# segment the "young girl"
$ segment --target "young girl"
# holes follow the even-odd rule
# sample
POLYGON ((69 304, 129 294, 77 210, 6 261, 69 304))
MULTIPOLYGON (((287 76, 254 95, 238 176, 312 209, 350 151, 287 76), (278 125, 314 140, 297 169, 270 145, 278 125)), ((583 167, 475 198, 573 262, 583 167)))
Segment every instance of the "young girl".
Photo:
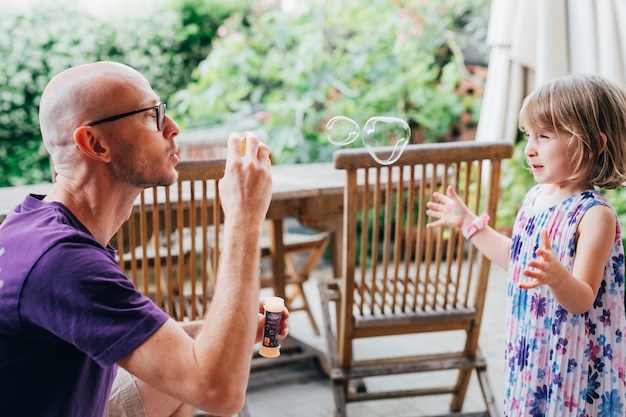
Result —
POLYGON ((504 417, 545 416, 551 417, 626 416, 626 320, 624 290, 624 254, 619 223, 613 208, 595 187, 610 189, 621 186, 626 180, 626 92, 618 86, 598 76, 571 75, 542 86, 525 99, 519 115, 520 128, 527 138, 525 153, 529 167, 537 184, 527 193, 518 212, 511 239, 486 226, 487 218, 470 213, 451 186, 445 195, 434 192, 428 214, 436 219, 429 227, 447 225, 461 229, 476 247, 499 266, 509 270, 505 359, 506 388, 504 406, 504 417))

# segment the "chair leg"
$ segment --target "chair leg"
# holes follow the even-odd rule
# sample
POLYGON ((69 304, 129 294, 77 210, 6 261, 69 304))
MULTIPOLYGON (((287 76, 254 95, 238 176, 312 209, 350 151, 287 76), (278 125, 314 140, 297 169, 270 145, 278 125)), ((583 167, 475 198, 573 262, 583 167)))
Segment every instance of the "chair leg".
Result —
MULTIPOLYGON (((332 328, 330 309, 330 305, 331 300, 330 289, 327 282, 321 281, 318 284, 322 309, 322 314, 325 336, 327 347, 327 361, 328 373, 331 377, 331 388, 333 393, 333 397, 335 405, 335 417, 346 417, 348 412, 346 411, 348 380, 336 379, 332 379, 332 370, 338 368, 337 344, 337 340, 332 328)), ((337 305, 338 303, 333 294, 332 299, 337 305)))
POLYGON ((320 332, 314 317, 304 290, 302 282, 298 282, 293 284, 293 289, 287 298, 287 302, 288 308, 296 298, 300 297, 302 304, 302 308, 306 313, 310 324, 314 334, 319 336, 320 332))
POLYGON ((315 266, 315 262, 310 261, 314 256, 310 254, 308 263, 301 272, 298 272, 291 255, 285 255, 285 262, 290 283, 293 287, 293 291, 288 296, 286 302, 288 308, 291 308, 292 303, 297 297, 301 298, 302 305, 301 309, 305 311, 313 331, 315 335, 320 335, 319 329, 315 320, 303 287, 303 283, 309 279, 309 269, 315 266))
MULTIPOLYGON (((471 376, 471 374, 475 369, 478 380, 485 405, 487 414, 491 417, 499 417, 498 408, 496 404, 496 400, 489 381, 486 366, 479 366, 475 368, 461 369, 458 376, 456 385, 457 391, 453 396, 450 407, 450 410, 454 412, 459 412, 462 408, 471 376)), ((480 357, 480 352, 477 352, 477 356, 480 357)))
POLYGON ((347 381, 336 380, 332 382, 333 395, 335 403, 335 417, 347 417, 347 403, 346 399, 347 385, 348 385, 347 381))
POLYGON ((500 415, 493 391, 489 381, 486 367, 481 367, 476 370, 482 394, 486 405, 487 411, 490 417, 499 417, 500 415))
POLYGON ((473 369, 469 368, 467 369, 460 369, 458 374, 457 379, 455 386, 455 391, 452 397, 450 405, 450 410, 455 412, 459 412, 463 405, 473 369))

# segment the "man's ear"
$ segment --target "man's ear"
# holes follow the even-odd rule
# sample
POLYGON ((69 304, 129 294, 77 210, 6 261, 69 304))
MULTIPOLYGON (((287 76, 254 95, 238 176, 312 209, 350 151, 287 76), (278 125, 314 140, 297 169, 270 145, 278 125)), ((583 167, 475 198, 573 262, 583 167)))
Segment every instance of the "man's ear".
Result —
POLYGON ((91 126, 79 126, 74 132, 74 141, 78 149, 86 155, 93 159, 105 162, 109 162, 111 158, 108 142, 102 136, 97 134, 91 126))

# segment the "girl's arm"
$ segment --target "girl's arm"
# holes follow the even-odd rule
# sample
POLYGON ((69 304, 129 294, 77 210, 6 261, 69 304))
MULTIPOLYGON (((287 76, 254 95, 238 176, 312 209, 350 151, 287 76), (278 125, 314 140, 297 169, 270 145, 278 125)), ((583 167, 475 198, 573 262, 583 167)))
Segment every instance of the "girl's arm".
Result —
MULTIPOLYGON (((447 196, 437 192, 433 193, 433 199, 427 203, 428 210, 426 215, 438 219, 428 224, 428 227, 435 227, 445 225, 459 229, 464 230, 477 218, 476 214, 472 213, 458 196, 453 187, 448 185, 447 196)), ((490 226, 486 225, 470 238, 471 243, 475 245, 477 249, 495 264, 506 270, 508 266, 511 242, 510 238, 498 232, 490 226)))
POLYGON ((575 258, 571 273, 560 262, 550 243, 548 233, 545 229, 541 231, 541 245, 535 252, 537 257, 528 263, 528 268, 522 272, 524 276, 531 278, 528 282, 520 284, 520 288, 533 288, 543 284, 548 285, 557 302, 570 312, 576 314, 581 314, 589 310, 592 306, 597 294, 608 258, 616 236, 615 218, 613 212, 609 207, 598 205, 589 209, 584 215, 578 227, 578 235, 575 258))

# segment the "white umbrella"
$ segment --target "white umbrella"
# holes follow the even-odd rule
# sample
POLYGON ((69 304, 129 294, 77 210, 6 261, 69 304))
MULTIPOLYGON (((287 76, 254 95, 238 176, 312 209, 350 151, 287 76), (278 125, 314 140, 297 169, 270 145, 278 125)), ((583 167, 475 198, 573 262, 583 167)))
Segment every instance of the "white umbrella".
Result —
POLYGON ((476 140, 505 140, 514 141, 517 131, 517 115, 524 97, 536 87, 550 80, 573 73, 592 73, 601 75, 626 86, 626 2, 621 0, 492 0, 490 20, 487 41, 491 48, 487 78, 476 140))

